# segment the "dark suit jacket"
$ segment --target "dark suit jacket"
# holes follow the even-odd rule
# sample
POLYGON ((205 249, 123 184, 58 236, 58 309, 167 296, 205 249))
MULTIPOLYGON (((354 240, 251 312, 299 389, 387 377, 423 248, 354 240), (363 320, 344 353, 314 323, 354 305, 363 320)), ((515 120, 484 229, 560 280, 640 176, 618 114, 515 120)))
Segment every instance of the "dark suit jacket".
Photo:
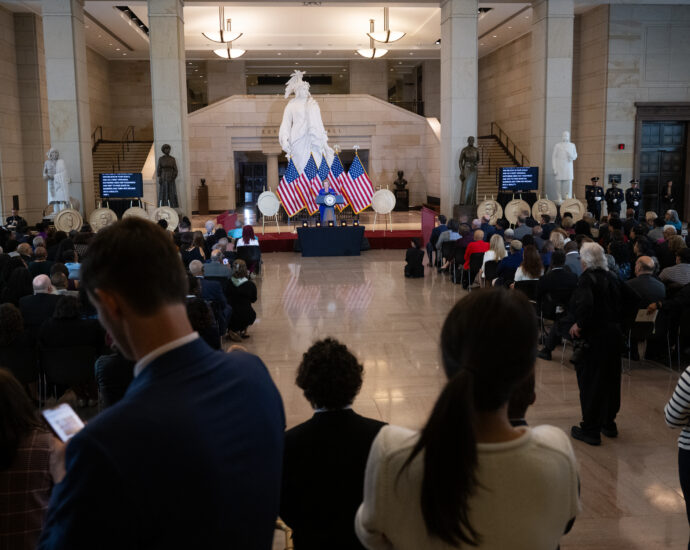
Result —
POLYGON ((578 276, 567 269, 563 268, 556 268, 555 270, 551 270, 539 279, 537 287, 537 295, 542 301, 542 306, 544 310, 544 315, 548 318, 553 318, 555 312, 556 306, 560 305, 566 308, 569 303, 573 292, 577 285, 578 276))
POLYGON ((645 308, 650 304, 665 299, 666 295, 666 290, 665 286, 660 280, 653 276, 648 274, 643 274, 627 281, 626 285, 633 290, 639 299, 636 307, 639 309, 645 308))
POLYGON ((39 275, 44 274, 50 276, 50 269, 54 262, 47 260, 37 262, 39 261, 33 261, 28 264, 28 269, 33 279, 34 278, 39 275))
POLYGON ((668 241, 665 241, 661 243, 656 245, 656 253, 660 266, 660 270, 675 265, 676 261, 676 255, 669 250, 668 241))
POLYGON ((23 316, 25 329, 34 334, 36 334, 41 325, 52 316, 58 300, 63 296, 51 294, 42 293, 23 297, 19 301, 19 308, 23 316))
POLYGON ((255 356, 241 352, 224 353, 212 350, 203 340, 199 339, 155 358, 131 383, 123 399, 90 421, 69 443, 66 455, 66 478, 54 488, 39 549, 101 550, 148 549, 172 550, 236 548, 246 550, 270 550, 278 511, 285 421, 281 398, 263 362, 255 356))
POLYGON ((384 423, 360 416, 350 409, 315 413, 311 419, 286 432, 280 516, 294 531, 295 547, 301 550, 350 550, 363 548, 354 534, 354 516, 363 498, 363 488, 365 469, 371 444, 384 423))

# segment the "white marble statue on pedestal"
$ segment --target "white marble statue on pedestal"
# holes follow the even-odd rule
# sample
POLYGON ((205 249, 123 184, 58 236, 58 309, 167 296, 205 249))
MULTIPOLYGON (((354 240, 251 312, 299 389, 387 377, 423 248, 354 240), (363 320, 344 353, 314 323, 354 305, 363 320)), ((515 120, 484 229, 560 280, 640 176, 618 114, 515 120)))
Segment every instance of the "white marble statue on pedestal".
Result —
POLYGON ((70 179, 64 160, 59 158, 59 152, 52 147, 47 154, 48 160, 44 162, 43 177, 47 184, 48 189, 48 203, 53 206, 53 216, 63 209, 66 208, 70 200, 69 187, 70 179))
POLYGON ((575 145, 570 142, 570 134, 567 130, 562 133, 562 139, 554 147, 552 155, 552 164, 555 176, 555 180, 557 196, 557 202, 559 205, 566 199, 572 198, 573 161, 577 159, 577 153, 575 145))
POLYGON ((285 99, 294 93, 295 97, 291 99, 285 108, 279 132, 279 140, 281 147, 287 155, 291 156, 297 170, 302 173, 312 153, 318 167, 320 163, 324 155, 330 167, 334 156, 333 150, 328 145, 328 138, 322 120, 319 105, 311 96, 308 83, 301 80, 305 72, 296 70, 292 74, 290 79, 286 84, 285 99))

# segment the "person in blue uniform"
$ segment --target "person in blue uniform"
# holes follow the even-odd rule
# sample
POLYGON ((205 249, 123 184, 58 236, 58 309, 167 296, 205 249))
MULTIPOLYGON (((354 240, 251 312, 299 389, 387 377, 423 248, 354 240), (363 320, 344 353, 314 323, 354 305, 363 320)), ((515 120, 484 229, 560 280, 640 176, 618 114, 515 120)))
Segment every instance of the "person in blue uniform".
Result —
POLYGON ((599 221, 601 214, 601 202, 604 198, 604 191, 598 184, 600 178, 595 176, 591 178, 591 184, 587 186, 585 195, 588 211, 592 213, 597 221, 599 221))
POLYGON ((625 194, 626 208, 634 210, 634 219, 639 221, 639 216, 641 201, 641 192, 639 188, 639 181, 633 178, 630 182, 630 188, 626 190, 625 194))
POLYGON ((618 183, 612 180, 611 186, 606 192, 605 196, 605 200, 607 204, 607 214, 617 213, 619 217, 622 203, 624 199, 624 195, 622 190, 618 188, 618 183))
MULTIPOLYGON (((320 213, 320 217, 322 224, 332 220, 335 223, 336 220, 335 215, 335 210, 333 206, 326 206, 324 203, 319 206, 320 213)), ((318 195, 323 196, 329 194, 337 195, 337 191, 330 187, 330 180, 326 179, 323 183, 323 187, 319 191, 318 195)))

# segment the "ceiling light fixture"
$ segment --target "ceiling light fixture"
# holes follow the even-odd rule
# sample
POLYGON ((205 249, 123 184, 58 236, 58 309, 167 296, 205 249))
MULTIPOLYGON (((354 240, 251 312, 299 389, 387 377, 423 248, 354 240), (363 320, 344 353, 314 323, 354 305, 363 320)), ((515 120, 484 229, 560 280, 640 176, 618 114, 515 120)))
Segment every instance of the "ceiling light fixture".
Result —
POLYGON ((378 42, 387 43, 391 43, 401 39, 407 34, 401 31, 391 31, 389 28, 389 8, 384 6, 384 30, 379 32, 374 32, 373 23, 371 26, 371 31, 367 33, 370 38, 378 42))
POLYGON ((370 33, 368 33, 370 41, 370 49, 358 49, 357 52, 360 56, 370 59, 375 59, 383 56, 387 54, 389 50, 381 49, 376 49, 374 43, 374 38, 371 37, 374 32, 374 19, 370 19, 370 33))
POLYGON ((205 32, 201 34, 213 42, 224 43, 228 43, 238 39, 244 33, 238 32, 233 32, 231 29, 231 19, 225 20, 224 13, 224 6, 219 6, 219 31, 205 32), (223 27, 225 22, 225 28, 223 27))
POLYGON ((228 42, 226 48, 224 48, 213 50, 216 55, 223 58, 228 59, 235 59, 240 57, 246 53, 246 50, 240 49, 236 49, 231 47, 231 42, 228 42))

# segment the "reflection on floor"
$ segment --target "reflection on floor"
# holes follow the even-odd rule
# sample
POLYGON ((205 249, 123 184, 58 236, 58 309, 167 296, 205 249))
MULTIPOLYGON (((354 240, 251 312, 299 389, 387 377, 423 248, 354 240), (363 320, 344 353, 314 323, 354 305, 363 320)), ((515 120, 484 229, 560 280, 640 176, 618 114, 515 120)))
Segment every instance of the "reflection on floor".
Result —
MULTIPOLYGON (((302 352, 315 340, 329 335, 342 340, 365 364, 365 382, 354 407, 359 413, 411 428, 422 426, 445 379, 439 364, 438 342, 440 327, 451 305, 466 294, 459 286, 428 270, 425 279, 407 280, 403 277, 403 251, 379 250, 364 253, 361 257, 337 258, 303 258, 294 253, 265 254, 263 276, 257 280, 261 297, 256 306, 258 318, 245 345, 263 358, 283 396, 288 428, 312 416, 310 407, 293 381, 302 352)), ((683 548, 688 542, 688 528, 677 473, 677 433, 664 426, 663 407, 674 389, 677 375, 656 364, 634 365, 631 375, 624 375, 621 413, 618 420, 620 435, 617 440, 603 439, 602 447, 593 447, 574 441, 581 475, 583 509, 571 533, 562 539, 562 550, 683 548)), ((526 416, 530 425, 549 423, 566 430, 580 419, 576 377, 568 362, 560 366, 560 350, 554 352, 554 362, 537 361, 537 401, 526 416)))

